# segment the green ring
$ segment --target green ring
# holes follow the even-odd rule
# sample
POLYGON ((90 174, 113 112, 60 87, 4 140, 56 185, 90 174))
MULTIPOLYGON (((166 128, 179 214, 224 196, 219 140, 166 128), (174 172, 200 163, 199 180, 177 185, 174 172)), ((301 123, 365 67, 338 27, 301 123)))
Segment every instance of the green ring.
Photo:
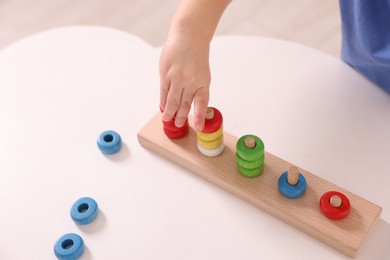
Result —
POLYGON ((237 165, 238 165, 243 168, 250 169, 254 169, 260 167, 264 162, 264 153, 263 155, 259 160, 253 161, 247 161, 243 159, 236 153, 236 159, 237 165))
POLYGON ((244 135, 237 141, 236 148, 236 152, 240 157, 246 161, 253 161, 260 160, 264 155, 264 144, 262 140, 258 137, 254 135, 244 135), (244 142, 247 137, 251 137, 255 139, 257 145, 253 148, 248 148, 246 147, 244 142))
POLYGON ((253 169, 249 169, 243 168, 238 165, 237 166, 239 171, 243 176, 251 178, 256 177, 262 173, 264 169, 264 165, 263 163, 260 167, 253 169))

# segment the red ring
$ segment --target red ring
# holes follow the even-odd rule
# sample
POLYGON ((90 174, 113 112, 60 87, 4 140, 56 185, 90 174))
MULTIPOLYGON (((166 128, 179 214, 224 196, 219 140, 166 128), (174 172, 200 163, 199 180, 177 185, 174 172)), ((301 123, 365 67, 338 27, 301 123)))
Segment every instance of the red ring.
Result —
POLYGON ((189 124, 187 123, 181 128, 177 128, 180 130, 178 131, 170 131, 170 130, 163 127, 164 132, 168 138, 173 139, 179 139, 187 135, 189 131, 189 124))
POLYGON ((214 117, 211 119, 206 119, 205 122, 202 132, 208 133, 212 133, 218 131, 222 126, 223 122, 223 118, 221 112, 217 109, 213 107, 212 108, 214 111, 214 117))
POLYGON ((324 215, 328 218, 334 220, 339 220, 343 219, 349 215, 350 211, 350 202, 347 197, 343 194, 339 192, 335 191, 330 191, 323 194, 320 200, 320 208, 324 215), (340 197, 342 201, 342 204, 338 207, 333 207, 330 203, 330 198, 335 195, 336 195, 340 197))
POLYGON ((175 126, 175 120, 165 121, 162 120, 163 124, 163 127, 167 130, 171 132, 176 132, 181 131, 186 127, 188 128, 189 126, 188 119, 186 119, 185 124, 181 127, 180 128, 175 126))

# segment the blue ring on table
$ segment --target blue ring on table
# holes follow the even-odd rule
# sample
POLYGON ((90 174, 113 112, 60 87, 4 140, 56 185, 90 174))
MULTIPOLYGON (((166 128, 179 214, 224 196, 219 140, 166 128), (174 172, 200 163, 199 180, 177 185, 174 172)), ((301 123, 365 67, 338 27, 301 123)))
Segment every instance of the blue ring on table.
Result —
POLYGON ((54 252, 57 258, 61 260, 76 260, 80 258, 84 252, 85 245, 83 239, 78 235, 73 233, 69 233, 60 237, 56 242, 54 246, 54 252))
POLYGON ((71 208, 70 213, 72 219, 76 224, 83 225, 91 223, 97 216, 98 212, 98 206, 95 200, 89 197, 84 197, 79 199, 73 204, 71 208))
POLYGON ((282 195, 286 197, 291 199, 295 199, 301 197, 305 192, 307 184, 304 176, 300 173, 299 174, 298 178, 298 182, 296 185, 292 185, 288 183, 287 179, 288 173, 286 170, 284 173, 280 175, 278 183, 278 188, 282 195))
POLYGON ((100 134, 98 138, 97 143, 98 147, 103 154, 112 154, 116 153, 121 149, 122 145, 122 141, 120 135, 116 132, 112 130, 107 130, 100 134))

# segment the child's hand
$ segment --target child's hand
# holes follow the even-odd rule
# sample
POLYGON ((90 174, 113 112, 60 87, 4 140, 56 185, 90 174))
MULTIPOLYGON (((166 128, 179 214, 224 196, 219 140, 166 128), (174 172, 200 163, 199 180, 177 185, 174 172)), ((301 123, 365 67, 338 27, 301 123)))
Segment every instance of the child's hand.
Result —
POLYGON ((192 102, 194 102, 194 125, 196 130, 200 132, 203 128, 209 97, 209 90, 211 78, 209 63, 209 41, 186 33, 176 33, 169 36, 163 48, 160 58, 160 108, 164 111, 162 117, 165 122, 175 118, 175 125, 180 128, 184 125, 191 108, 192 102))

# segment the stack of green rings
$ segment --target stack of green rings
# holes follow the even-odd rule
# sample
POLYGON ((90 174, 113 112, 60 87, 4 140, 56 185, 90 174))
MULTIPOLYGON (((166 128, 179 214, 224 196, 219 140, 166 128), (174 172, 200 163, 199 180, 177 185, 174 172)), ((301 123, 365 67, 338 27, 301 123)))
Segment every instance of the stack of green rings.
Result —
POLYGON ((264 144, 262 140, 258 137, 254 135, 244 135, 237 141, 236 148, 236 160, 238 169, 241 174, 247 177, 255 177, 259 175, 263 172, 264 168, 264 144), (248 141, 252 145, 247 145, 248 141))

